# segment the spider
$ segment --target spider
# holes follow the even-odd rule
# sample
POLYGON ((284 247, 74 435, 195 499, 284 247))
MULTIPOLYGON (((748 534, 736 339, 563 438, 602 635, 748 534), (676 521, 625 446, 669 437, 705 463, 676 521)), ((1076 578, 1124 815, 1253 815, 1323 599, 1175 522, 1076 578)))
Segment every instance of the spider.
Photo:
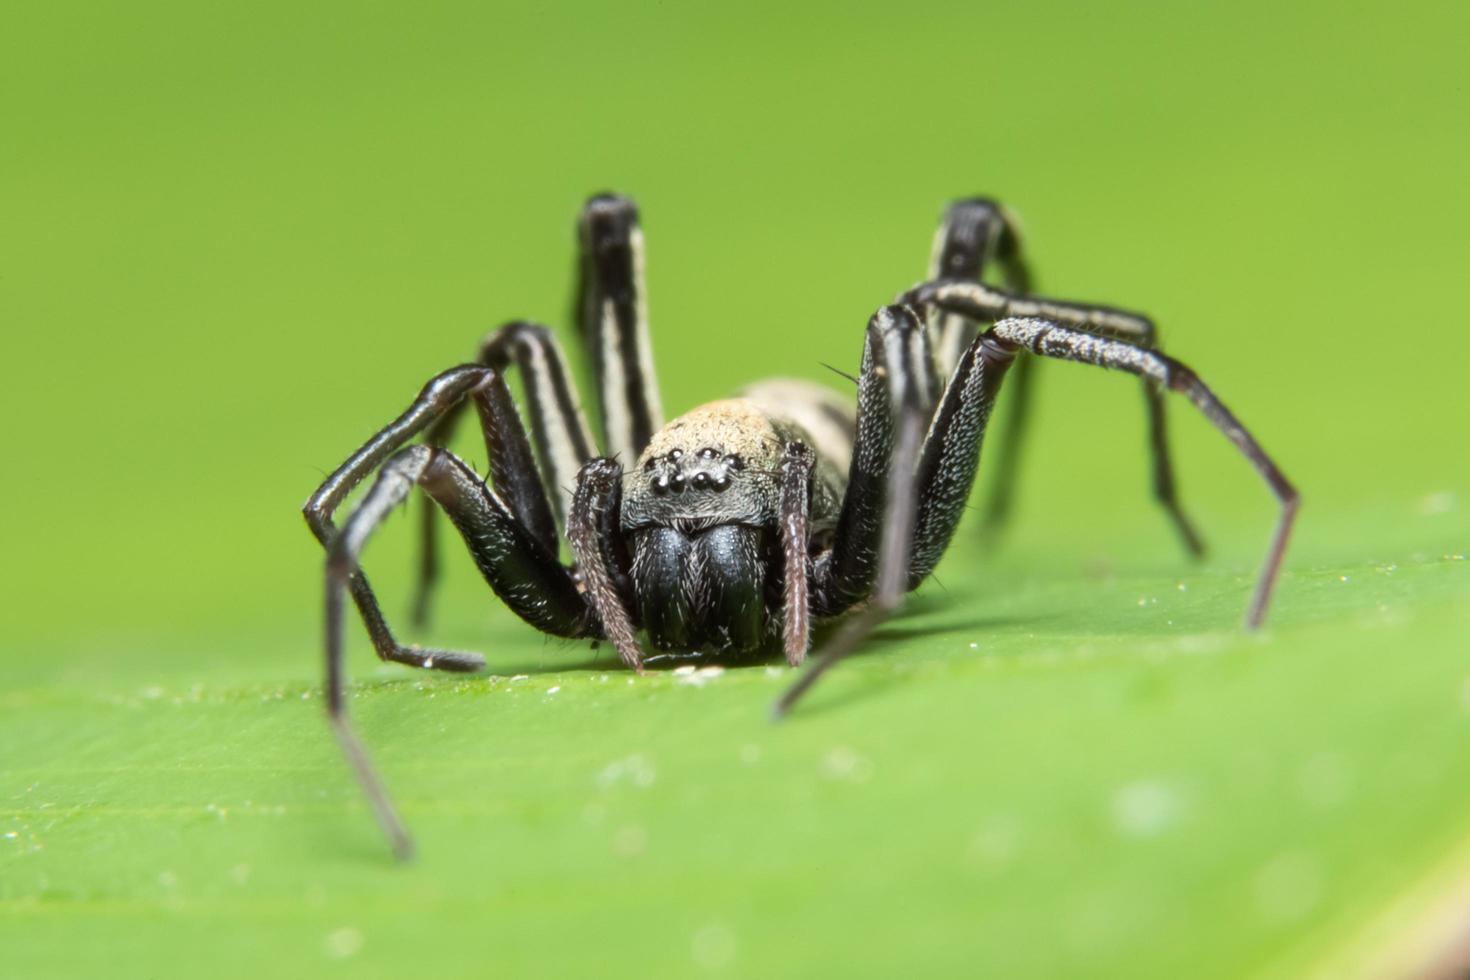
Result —
MULTIPOLYGON (((522 620, 552 636, 609 641, 624 665, 640 673, 647 662, 639 634, 663 657, 749 658, 779 648, 794 668, 807 659, 813 622, 853 612, 774 707, 781 716, 829 669, 853 651, 934 569, 955 531, 976 475, 982 438, 1006 372, 1025 378, 1035 355, 1120 370, 1142 378, 1149 416, 1155 492, 1192 552, 1202 545, 1176 500, 1164 429, 1161 391, 1179 391, 1252 462, 1279 502, 1280 515, 1245 616, 1248 629, 1264 620, 1298 504, 1297 492, 1253 437, 1188 367, 1158 351, 1153 323, 1134 312, 1032 296, 1014 220, 995 202, 975 197, 951 204, 935 237, 928 279, 874 314, 866 326, 855 409, 836 391, 803 380, 768 381, 663 422, 649 345, 642 236, 635 204, 625 197, 602 193, 589 199, 576 222, 580 264, 573 309, 595 373, 603 435, 599 456, 554 335, 544 326, 516 320, 484 339, 477 360, 432 377, 406 411, 371 438, 326 479, 303 507, 309 527, 326 549, 325 700, 332 728, 394 851, 408 857, 412 842, 345 711, 342 666, 344 599, 350 593, 380 659, 422 668, 473 672, 486 664, 478 654, 402 645, 390 629, 358 562, 365 543, 387 515, 419 486, 453 522, 490 587, 522 620), (488 452, 489 481, 444 447, 461 412, 474 405, 488 452), (353 488, 376 470, 377 478, 338 530, 332 516, 353 488), (523 377, 529 430, 524 426, 504 380, 512 365, 523 377), (1005 288, 984 283, 988 265, 999 269, 1005 288), (560 560, 560 535, 568 542, 571 563, 560 560)), ((415 621, 424 622, 437 569, 433 509, 426 507, 415 621)), ((1006 457, 994 515, 1003 514, 1014 460, 1006 457)))

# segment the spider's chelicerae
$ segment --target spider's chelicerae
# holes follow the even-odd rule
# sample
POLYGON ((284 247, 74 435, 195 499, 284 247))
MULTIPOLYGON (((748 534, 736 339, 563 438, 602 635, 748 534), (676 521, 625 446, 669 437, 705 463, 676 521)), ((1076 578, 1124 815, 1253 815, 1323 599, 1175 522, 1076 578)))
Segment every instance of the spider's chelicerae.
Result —
MULTIPOLYGON (((646 313, 643 240, 632 201, 601 194, 588 201, 578 221, 579 271, 574 312, 596 373, 604 438, 599 455, 554 336, 545 326, 512 321, 484 340, 476 363, 451 369, 431 379, 405 413, 381 430, 325 480, 303 508, 309 525, 326 549, 326 699, 334 730, 397 853, 407 855, 410 839, 345 715, 342 682, 343 596, 350 593, 380 658, 416 667, 468 672, 485 666, 481 655, 401 645, 393 636, 358 562, 364 543, 389 512, 419 486, 452 520, 491 589, 522 619, 549 635, 610 641, 627 667, 641 671, 647 646, 668 655, 733 658, 780 648, 794 667, 809 655, 811 623, 858 609, 775 706, 783 714, 932 572, 951 539, 970 492, 987 423, 1005 375, 1017 374, 1010 426, 1017 432, 1034 354, 1122 370, 1142 378, 1149 417, 1155 492, 1193 553, 1201 544, 1176 502, 1164 430, 1162 390, 1181 392, 1252 462, 1280 502, 1281 514, 1245 618, 1249 628, 1263 621, 1297 505, 1298 494, 1250 434, 1189 368, 1157 351, 1155 329, 1147 317, 1110 308, 1033 297, 1014 224, 1004 209, 983 198, 958 201, 947 210, 935 240, 928 280, 877 311, 866 326, 856 402, 813 383, 783 379, 756 384, 737 398, 704 404, 665 424, 654 376, 646 313), (472 403, 479 416, 488 454, 489 482, 444 447, 459 413, 472 403), (339 530, 331 516, 354 487, 375 470, 378 478, 339 530), (529 434, 506 388, 505 374, 513 364, 524 378, 529 434), (559 533, 565 533, 573 562, 559 560, 559 533), (983 283, 993 265, 1005 288, 983 283)), ((422 622, 435 571, 434 514, 427 508, 416 618, 422 622)), ((1016 439, 1007 439, 992 517, 1005 510, 1016 439)))

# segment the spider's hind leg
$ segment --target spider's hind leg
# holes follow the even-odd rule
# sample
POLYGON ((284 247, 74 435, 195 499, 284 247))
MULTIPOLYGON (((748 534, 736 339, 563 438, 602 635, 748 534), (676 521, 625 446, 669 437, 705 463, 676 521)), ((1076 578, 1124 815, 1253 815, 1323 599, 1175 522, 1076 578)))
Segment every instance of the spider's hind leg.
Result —
POLYGON ((606 453, 630 463, 638 456, 664 422, 649 337, 644 245, 637 207, 628 197, 606 193, 593 196, 585 204, 577 225, 579 256, 573 312, 596 372, 606 453))
MULTIPOLYGON (((1150 317, 1097 304, 1048 299, 999 289, 977 282, 945 279, 928 282, 902 295, 901 300, 925 306, 932 320, 935 307, 970 321, 993 323, 1009 317, 1039 317, 1094 336, 1125 341, 1151 351, 1158 348, 1157 328, 1150 317)), ((1153 495, 1167 514, 1187 552, 1197 557, 1204 553, 1204 542, 1178 500, 1161 387, 1147 376, 1141 380, 1147 417, 1153 495)), ((1034 389, 1036 358, 1024 350, 1017 357, 1011 385, 1017 389, 1004 420, 1006 428, 994 466, 997 473, 985 518, 986 526, 995 527, 1007 517, 1015 483, 1019 448, 1034 389)))
MULTIPOLYGON (((1154 350, 1158 345, 1156 326, 1146 317, 1086 304, 1057 302, 1032 297, 1033 281, 1014 218, 997 202, 982 197, 952 202, 937 230, 929 268, 929 279, 980 284, 990 269, 998 267, 1004 290, 983 290, 991 301, 976 319, 993 321, 1008 316, 1045 316, 1076 328, 1134 342, 1154 350)), ((984 528, 996 532, 1009 520, 1014 504, 1020 459, 1035 401, 1038 364, 1028 353, 1021 353, 1011 371, 1000 440, 992 466, 995 472, 983 518, 984 528)), ((1167 436, 1164 404, 1159 387, 1145 378, 1143 387, 1148 428, 1153 494, 1174 525, 1186 550, 1195 557, 1203 554, 1205 544, 1179 503, 1167 436)), ((940 375, 947 378, 978 331, 975 320, 953 309, 933 305, 925 311, 940 375)))
MULTIPOLYGON (((947 208, 935 236, 928 273, 929 280, 947 279, 979 283, 995 268, 1008 295, 1027 295, 1033 289, 1033 278, 1022 251, 1020 235, 1014 217, 996 201, 982 197, 956 200, 947 208)), ((1033 409, 1038 364, 1029 357, 1021 357, 1011 370, 1010 392, 1002 418, 1004 430, 993 467, 995 473, 983 514, 984 527, 993 534, 1010 519, 1022 450, 1033 409)), ((925 311, 940 377, 949 378, 980 330, 975 320, 934 305, 925 311)))

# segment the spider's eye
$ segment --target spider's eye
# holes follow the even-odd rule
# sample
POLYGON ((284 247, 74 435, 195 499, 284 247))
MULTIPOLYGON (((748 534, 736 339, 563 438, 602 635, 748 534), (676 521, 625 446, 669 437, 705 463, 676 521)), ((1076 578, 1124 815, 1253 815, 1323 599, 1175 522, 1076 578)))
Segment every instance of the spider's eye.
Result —
POLYGON ((737 455, 732 454, 725 457, 725 462, 731 469, 736 470, 743 469, 744 464, 742 458, 737 455))
POLYGON ((707 447, 699 450, 698 456, 703 459, 713 459, 718 455, 715 449, 707 447))
POLYGON ((654 467, 655 463, 655 459, 651 458, 645 462, 643 468, 645 472, 652 471, 654 467))
POLYGON ((679 460, 684 454, 681 449, 673 449, 668 454, 668 458, 671 460, 679 460))

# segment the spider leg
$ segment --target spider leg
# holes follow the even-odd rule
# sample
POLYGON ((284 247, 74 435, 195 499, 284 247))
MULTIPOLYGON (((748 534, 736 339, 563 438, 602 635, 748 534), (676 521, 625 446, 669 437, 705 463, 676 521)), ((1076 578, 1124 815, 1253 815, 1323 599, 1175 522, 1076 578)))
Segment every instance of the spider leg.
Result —
POLYGON ((604 635, 611 640, 624 664, 642 673, 642 653, 629 609, 633 608, 627 557, 618 528, 621 499, 622 467, 615 459, 601 457, 590 460, 579 472, 569 520, 568 537, 585 590, 586 599, 601 622, 604 635))
MULTIPOLYGON (((567 371, 564 355, 549 328, 518 320, 507 324, 487 336, 480 346, 477 361, 503 375, 514 363, 523 378, 532 442, 540 462, 541 486, 535 487, 537 468, 522 457, 496 467, 500 455, 490 441, 490 432, 518 433, 523 430, 508 397, 501 400, 497 421, 485 420, 492 478, 498 488, 517 484, 529 510, 541 511, 534 501, 549 496, 557 527, 564 529, 577 470, 594 454, 592 439, 567 371)), ((413 622, 417 627, 427 624, 430 596, 439 571, 435 508, 425 506, 421 511, 419 569, 413 604, 413 622)), ((432 424, 423 439, 429 445, 446 446, 468 402, 460 400, 432 424)), ((554 553, 557 549, 555 529, 539 515, 531 522, 554 553)))
MULTIPOLYGON (((313 535, 328 548, 337 532, 331 517, 351 491, 400 447, 424 431, 463 400, 466 394, 485 381, 493 372, 481 367, 466 365, 442 373, 427 383, 408 410, 376 434, 333 472, 312 495, 303 508, 303 514, 313 535)), ((423 652, 399 645, 387 624, 365 575, 359 569, 350 577, 349 590, 379 657, 385 660, 423 667, 426 658, 423 652)), ((438 669, 455 669, 459 661, 438 656, 434 660, 438 669)), ((476 654, 456 669, 478 670, 483 664, 476 654)))
POLYGON ((943 394, 923 446, 914 478, 920 496, 909 575, 909 588, 914 588, 931 573, 944 553, 965 510, 979 462, 981 445, 1002 381, 1008 371, 1016 370, 1027 361, 1016 356, 1016 350, 985 335, 977 337, 959 360, 943 394))
MULTIPOLYGON (((836 530, 831 557, 811 583, 813 611, 817 617, 832 617, 871 597, 878 575, 880 545, 891 499, 887 489, 891 473, 897 469, 896 452, 899 424, 911 402, 926 417, 936 398, 926 333, 912 308, 890 305, 879 310, 867 325, 858 392, 857 426, 845 495, 836 530)), ((913 470, 909 467, 905 478, 911 478, 913 470)))
MULTIPOLYGON (((954 201, 947 209, 935 234, 928 272, 929 280, 949 279, 978 282, 983 279, 988 265, 999 265, 1005 285, 1011 293, 1022 295, 1031 292, 1031 277, 1021 252, 1019 236, 1014 221, 996 201, 978 197, 954 201)), ((925 312, 937 369, 940 377, 948 377, 978 332, 974 321, 960 314, 935 306, 925 312)))
POLYGON ((644 244, 636 207, 629 198, 604 193, 589 199, 578 221, 579 265, 573 312, 596 370, 606 453, 622 460, 635 460, 663 422, 649 339, 644 274, 644 244))
MULTIPOLYGON (((1105 306, 1024 295, 975 282, 935 280, 907 292, 901 300, 948 310, 973 320, 993 322, 1009 317, 1038 317, 1099 336, 1128 341, 1152 350, 1159 346, 1156 325, 1146 316, 1105 306)), ((1161 388, 1150 377, 1142 380, 1148 426, 1153 494, 1164 509, 1189 554, 1198 557, 1204 553, 1204 542, 1180 504, 1167 437, 1165 409, 1161 388)), ((1009 510, 1014 488, 1017 456, 1034 391, 1034 372, 1028 356, 1020 357, 1014 369, 1013 386, 1016 390, 1006 422, 1006 436, 1000 447, 994 491, 984 521, 994 527, 1003 522, 1009 510)))
POLYGON ((810 640, 809 537, 809 518, 811 503, 811 476, 816 457, 812 449, 799 441, 787 446, 780 468, 781 482, 779 528, 783 560, 783 648, 789 663, 797 667, 805 659, 810 640))
MULTIPOLYGON (((377 480, 332 539, 328 548, 326 583, 326 699, 332 726, 381 826, 400 858, 411 854, 411 842, 362 744, 357 738, 346 715, 343 692, 343 593, 352 581, 361 579, 357 571, 361 553, 368 539, 389 513, 406 499, 415 485, 422 487, 455 522, 488 583, 510 608, 534 627, 555 635, 578 636, 587 633, 592 620, 572 577, 518 517, 469 467, 445 450, 419 445, 397 451, 380 469, 377 480)), ((483 659, 473 654, 419 650, 420 666, 456 670, 483 666, 483 659)))
MULTIPOLYGON (((904 591, 915 587, 932 571, 956 528, 974 477, 986 424, 1002 380, 1020 351, 1126 371, 1184 395, 1243 453, 1265 480, 1280 504, 1280 515, 1246 613, 1245 626, 1254 630, 1264 621, 1299 504, 1298 492, 1248 431, 1187 365, 1136 344, 1100 336, 1037 318, 1001 320, 974 341, 952 374, 919 452, 917 419, 924 417, 917 399, 900 401, 898 436, 891 440, 893 461, 887 475, 877 579, 871 605, 846 624, 816 661, 774 706, 775 715, 783 716, 825 671, 852 651, 865 636, 897 607, 904 591)), ((873 425, 872 412, 859 409, 859 442, 843 516, 872 513, 873 481, 860 479, 859 469, 865 436, 883 429, 873 425)), ((865 358, 863 377, 892 374, 891 362, 881 373, 865 358)), ((868 523, 861 520, 848 530, 857 532, 860 550, 870 535, 861 533, 868 523)), ((819 578, 818 595, 834 585, 819 578)), ((841 610, 834 605, 823 610, 827 616, 841 610)), ((840 567, 835 553, 830 565, 840 567)))
MULTIPOLYGON (((952 202, 936 232, 928 278, 980 282, 990 265, 999 265, 1008 294, 1020 296, 1032 292, 1032 276, 1022 254, 1019 235, 1014 220, 997 202, 980 197, 952 202)), ((1022 447, 1034 400, 1036 365, 1030 358, 1022 358, 1013 367, 1004 432, 994 468, 996 473, 985 511, 984 526, 995 530, 1009 520, 1022 447)), ((976 321, 936 305, 928 308, 925 316, 931 330, 940 377, 949 377, 978 333, 976 321)))
POLYGON ((838 631, 801 676, 773 706, 774 717, 783 717, 824 673, 849 654, 900 605, 907 586, 917 500, 914 478, 924 427, 934 400, 926 333, 915 312, 904 306, 880 308, 868 325, 859 390, 858 426, 848 486, 830 560, 819 567, 812 591, 818 615, 831 616, 865 599, 869 604, 838 631))
POLYGON ((1008 318, 997 323, 988 334, 1005 343, 1047 357, 1081 362, 1130 372, 1164 388, 1181 393, 1250 460, 1277 498, 1281 511, 1265 562, 1246 612, 1245 626, 1253 630, 1263 623, 1299 503, 1299 494, 1250 433, 1189 367, 1178 361, 1141 346, 1076 330, 1044 318, 1008 318))

